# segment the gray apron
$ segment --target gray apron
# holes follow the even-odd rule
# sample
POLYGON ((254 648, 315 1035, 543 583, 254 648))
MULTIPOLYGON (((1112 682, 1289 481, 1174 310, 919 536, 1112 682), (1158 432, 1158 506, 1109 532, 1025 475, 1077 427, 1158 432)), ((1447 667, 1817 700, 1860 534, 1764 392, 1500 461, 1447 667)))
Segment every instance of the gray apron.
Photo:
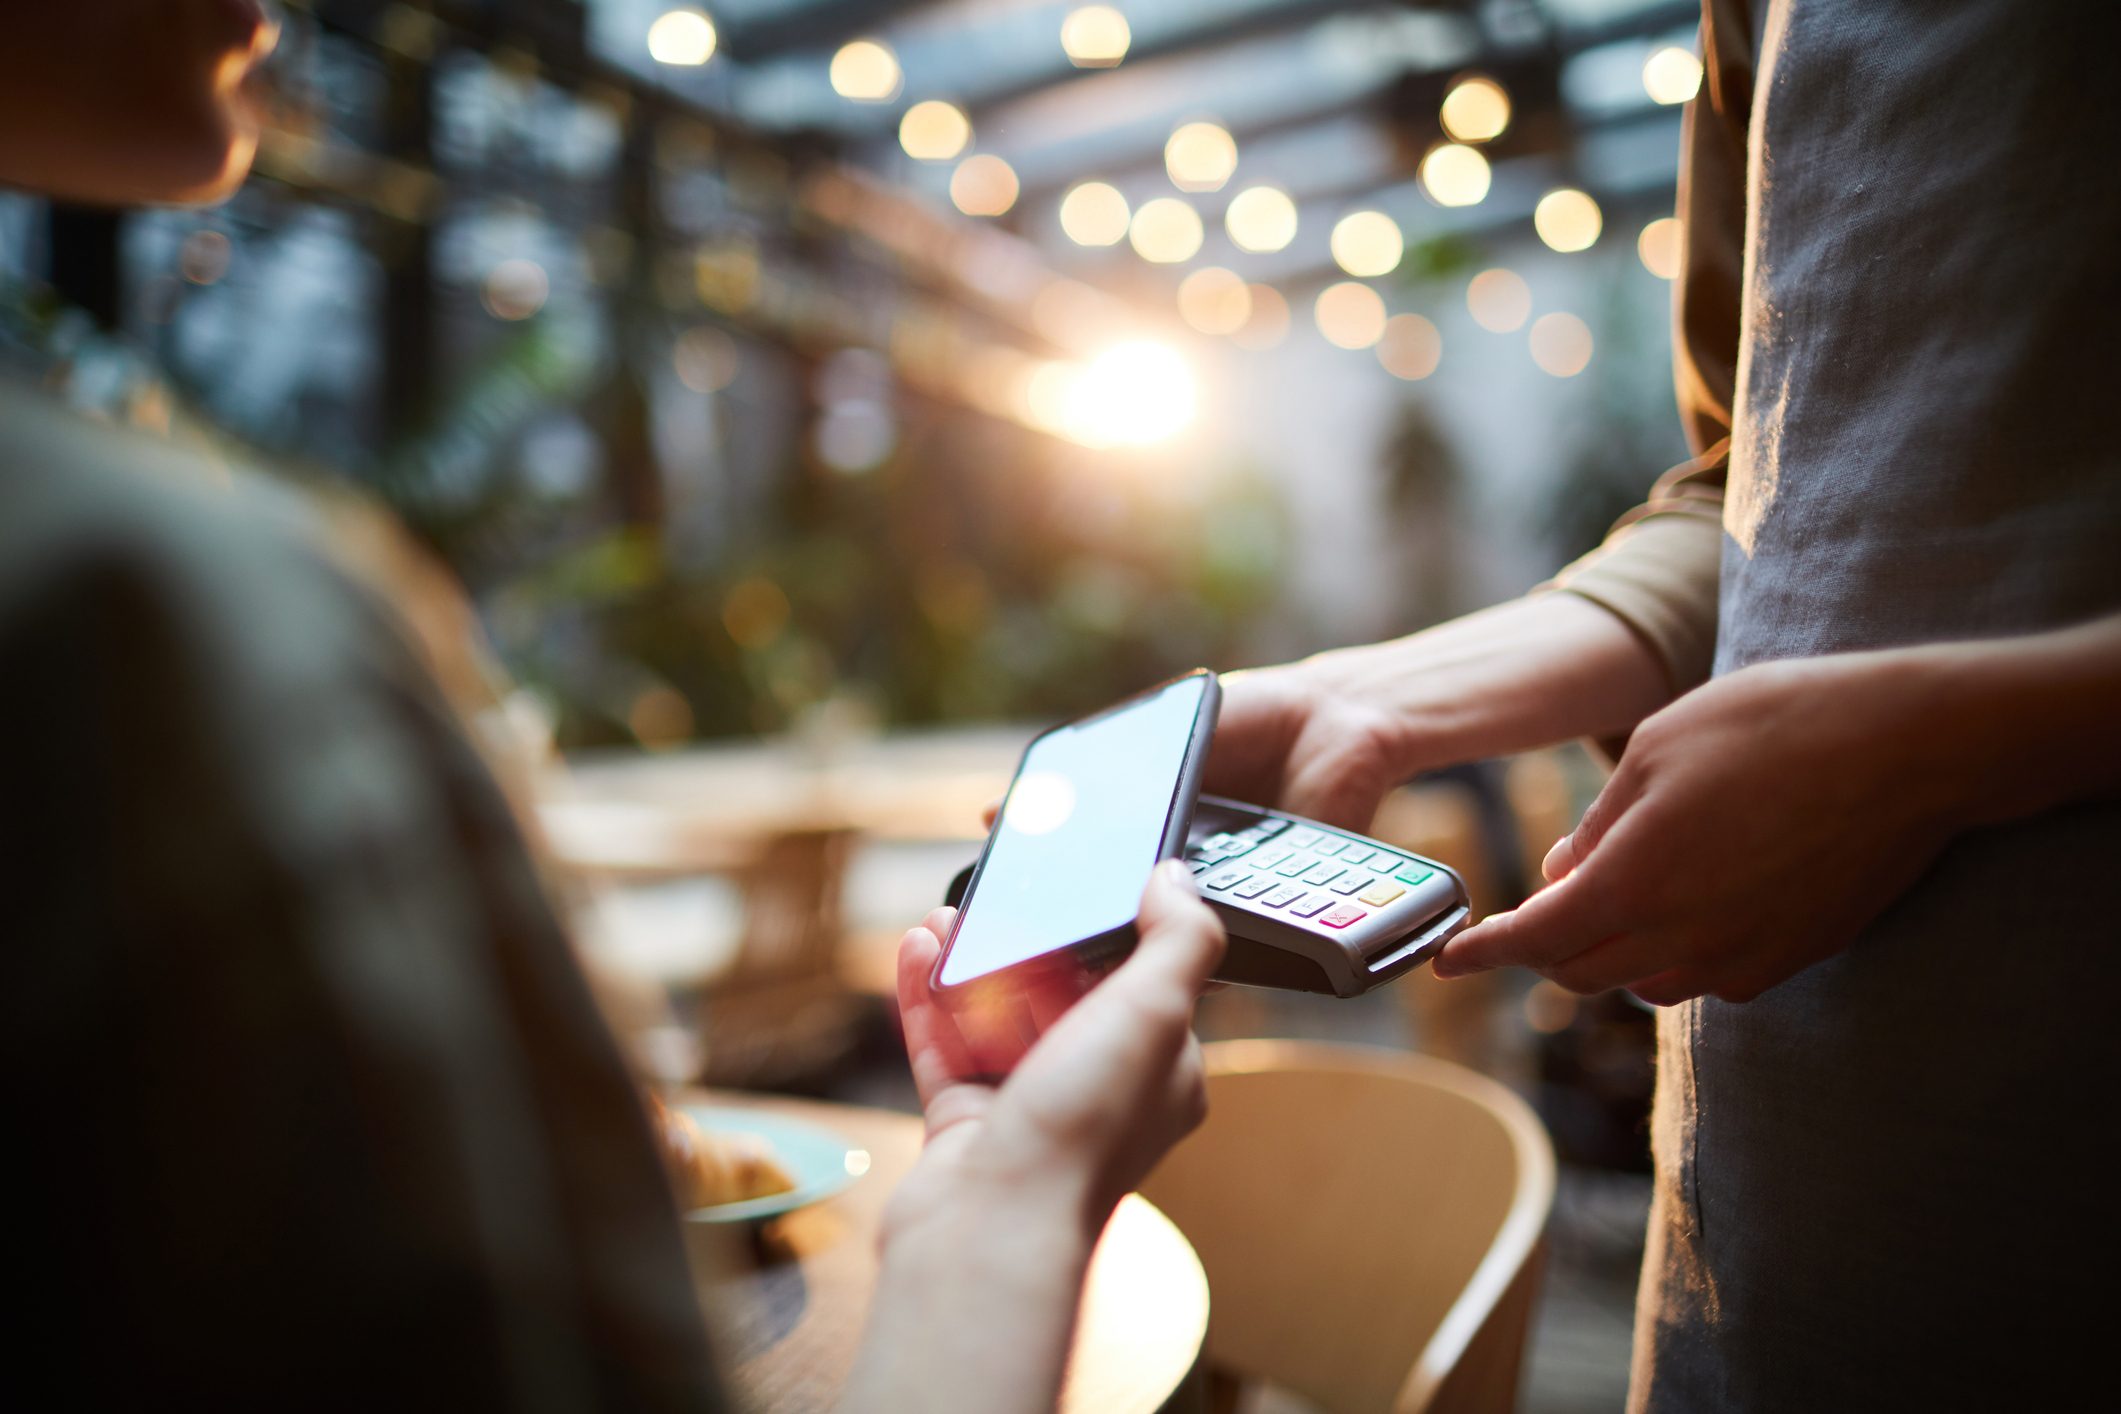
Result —
MULTIPOLYGON (((1742 322, 1715 671, 1781 658, 2042 631, 2121 611, 2121 454, 2110 426, 2121 388, 2121 93, 2110 6, 2086 4, 1822 5, 1790 0, 1757 17, 1742 322)), ((2105 1345, 2118 1243, 2112 1130, 2121 1083, 2121 805, 2102 801, 1966 834, 1848 951, 1742 1006, 1704 999, 1662 1012, 1654 1139, 1658 1178, 1637 1328, 1634 1407, 1648 1409, 2082 1408, 2111 1383, 2105 1345)))

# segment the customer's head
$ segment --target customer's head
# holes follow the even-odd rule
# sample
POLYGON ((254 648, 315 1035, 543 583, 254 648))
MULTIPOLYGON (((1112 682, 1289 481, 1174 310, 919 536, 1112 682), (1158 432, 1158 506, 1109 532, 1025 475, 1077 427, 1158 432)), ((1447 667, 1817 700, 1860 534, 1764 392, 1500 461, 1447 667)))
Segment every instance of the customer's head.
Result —
POLYGON ((243 86, 278 35, 260 0, 25 0, 0 6, 0 182, 68 199, 103 204, 206 202, 223 198, 243 179, 255 149, 257 124, 243 86))

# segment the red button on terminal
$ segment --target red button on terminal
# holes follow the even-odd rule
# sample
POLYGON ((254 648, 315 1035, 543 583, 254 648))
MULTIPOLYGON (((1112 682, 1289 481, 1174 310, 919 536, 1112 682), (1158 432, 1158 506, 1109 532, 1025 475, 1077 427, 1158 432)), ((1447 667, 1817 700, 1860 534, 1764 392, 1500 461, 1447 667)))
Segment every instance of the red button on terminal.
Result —
POLYGON ((1338 928, 1345 928, 1367 916, 1367 911, 1348 904, 1341 904, 1322 915, 1319 921, 1327 926, 1338 928))

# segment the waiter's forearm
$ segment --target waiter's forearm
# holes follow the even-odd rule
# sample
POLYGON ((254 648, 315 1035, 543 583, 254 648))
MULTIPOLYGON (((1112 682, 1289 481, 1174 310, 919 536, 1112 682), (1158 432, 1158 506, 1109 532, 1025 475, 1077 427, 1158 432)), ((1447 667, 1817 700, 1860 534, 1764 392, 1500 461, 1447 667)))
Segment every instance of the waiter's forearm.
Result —
POLYGON ((1590 601, 1568 593, 1540 593, 1478 612, 1399 640, 1322 655, 1304 665, 1328 677, 1335 692, 1389 711, 1395 720, 1403 774, 1453 762, 1502 755, 1576 738, 1622 736, 1672 696, 1664 666, 1648 644, 1618 616, 1590 601))
POLYGON ((2084 800, 2121 796, 2121 614, 2069 628, 2015 638, 1937 645, 1908 651, 1924 655, 1939 686, 1940 722, 1952 754, 1965 826, 1977 826, 2021 817, 2084 800))

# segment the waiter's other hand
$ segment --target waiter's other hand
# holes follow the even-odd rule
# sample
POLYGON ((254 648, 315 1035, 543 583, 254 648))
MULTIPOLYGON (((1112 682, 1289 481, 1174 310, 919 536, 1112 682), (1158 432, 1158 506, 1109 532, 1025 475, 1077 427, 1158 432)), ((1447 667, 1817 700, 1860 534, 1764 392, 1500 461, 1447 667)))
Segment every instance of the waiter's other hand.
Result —
POLYGON ((1646 719, 1634 734, 1618 767, 1575 831, 1556 844, 1543 864, 1551 885, 1514 910, 1488 918, 1451 941, 1434 962, 1438 976, 1453 977, 1504 966, 1524 966, 1579 994, 1623 987, 1659 1006, 1705 995, 1743 1002, 1837 952, 1912 884, 1960 827, 1948 732, 1931 711, 1923 673, 1901 654, 1881 652, 1761 664, 1714 680, 1646 719))

